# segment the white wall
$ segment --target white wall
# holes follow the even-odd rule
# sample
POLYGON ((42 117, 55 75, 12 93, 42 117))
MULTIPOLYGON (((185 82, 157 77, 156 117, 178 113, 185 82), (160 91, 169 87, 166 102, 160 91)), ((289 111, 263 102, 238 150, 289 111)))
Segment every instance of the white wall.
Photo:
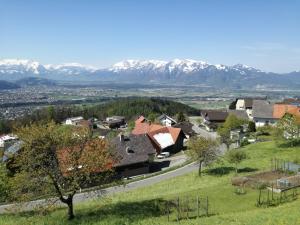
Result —
POLYGON ((236 110, 245 110, 245 103, 244 99, 238 99, 236 105, 236 110))
POLYGON ((266 118, 268 119, 260 118, 254 118, 254 120, 256 127, 262 127, 268 124, 270 125, 274 125, 276 124, 276 120, 269 118, 270 119, 266 118))

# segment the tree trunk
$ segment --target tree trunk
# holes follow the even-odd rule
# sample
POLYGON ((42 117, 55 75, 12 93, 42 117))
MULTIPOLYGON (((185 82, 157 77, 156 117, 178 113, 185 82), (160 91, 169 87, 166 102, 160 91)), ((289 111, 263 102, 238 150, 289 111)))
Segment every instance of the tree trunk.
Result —
POLYGON ((235 171, 237 175, 238 173, 238 166, 239 165, 235 164, 235 171))
POLYGON ((70 220, 74 219, 75 215, 74 216, 73 203, 73 196, 71 195, 69 195, 67 201, 67 203, 66 203, 68 206, 68 219, 70 220))
POLYGON ((201 160, 199 164, 198 175, 201 176, 202 174, 202 164, 201 160))
POLYGON ((70 220, 74 219, 75 215, 74 216, 73 203, 73 198, 74 194, 72 195, 73 194, 69 194, 67 198, 65 198, 62 196, 60 197, 61 201, 67 205, 68 207, 68 219, 70 220))

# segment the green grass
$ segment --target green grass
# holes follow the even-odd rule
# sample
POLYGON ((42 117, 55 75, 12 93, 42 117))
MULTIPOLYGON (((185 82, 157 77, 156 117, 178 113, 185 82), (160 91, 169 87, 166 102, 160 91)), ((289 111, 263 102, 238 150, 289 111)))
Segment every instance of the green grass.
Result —
MULTIPOLYGON (((180 221, 180 224, 270 224, 300 224, 300 220, 298 216, 300 205, 300 201, 298 200, 275 207, 267 208, 257 208, 255 205, 258 194, 258 190, 246 189, 247 193, 243 195, 238 195, 234 193, 235 189, 231 184, 230 180, 235 174, 231 171, 225 175, 214 175, 211 173, 205 173, 200 179, 195 172, 179 177, 168 180, 143 188, 125 193, 118 194, 109 198, 87 202, 75 205, 75 210, 76 218, 70 222, 66 220, 66 208, 55 209, 44 215, 35 212, 11 215, 8 214, 0 216, 0 224, 10 225, 21 224, 43 224, 47 225, 70 224, 83 225, 114 224, 118 225, 123 224, 168 224, 167 217, 163 214, 163 204, 158 204, 160 202, 171 199, 188 197, 193 198, 197 196, 203 197, 208 196, 210 204, 210 210, 211 216, 194 219, 180 221), (159 206, 162 211, 156 209, 157 204, 159 206)), ((249 168, 261 171, 270 169, 270 159, 274 157, 292 161, 300 155, 300 147, 290 148, 277 148, 273 142, 266 142, 246 146, 244 148, 248 156, 247 160, 241 163, 240 168, 249 168)), ((212 169, 222 166, 227 167, 233 166, 226 163, 222 165, 214 165, 212 169)), ((175 220, 175 215, 172 214, 170 219, 175 220)), ((256 172, 246 172, 242 175, 256 172)), ((169 224, 177 223, 174 221, 169 224)))

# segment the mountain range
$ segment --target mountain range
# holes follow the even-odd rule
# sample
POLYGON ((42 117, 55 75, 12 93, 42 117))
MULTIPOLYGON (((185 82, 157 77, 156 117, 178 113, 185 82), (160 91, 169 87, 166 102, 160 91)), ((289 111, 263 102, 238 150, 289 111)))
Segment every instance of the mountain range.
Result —
POLYGON ((91 82, 99 82, 140 83, 180 84, 188 84, 208 86, 219 88, 219 87, 230 88, 251 88, 280 87, 287 88, 291 87, 300 88, 300 71, 283 74, 269 72, 265 72, 255 68, 241 64, 230 66, 219 64, 214 65, 206 62, 187 59, 175 59, 171 61, 151 60, 126 60, 117 63, 108 68, 101 69, 76 63, 71 63, 56 65, 44 65, 36 61, 29 60, 9 59, 0 60, 0 80, 14 82, 21 79, 30 78, 46 79, 55 81, 82 82, 80 81, 91 82))

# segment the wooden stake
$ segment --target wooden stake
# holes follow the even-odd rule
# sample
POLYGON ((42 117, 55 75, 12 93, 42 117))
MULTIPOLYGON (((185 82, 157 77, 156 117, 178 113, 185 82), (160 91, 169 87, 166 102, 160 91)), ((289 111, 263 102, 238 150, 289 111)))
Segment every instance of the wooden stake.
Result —
POLYGON ((169 207, 169 201, 166 202, 167 206, 167 211, 168 220, 169 222, 170 218, 169 212, 170 214, 169 207))
POLYGON ((180 215, 180 209, 179 200, 179 196, 177 199, 177 220, 179 223, 180 215))
POLYGON ((187 204, 186 211, 186 216, 188 220, 189 218, 189 200, 187 197, 186 202, 186 206, 187 204))
POLYGON ((199 196, 197 196, 197 217, 199 217, 199 207, 200 205, 199 196))
POLYGON ((209 213, 208 209, 209 205, 208 197, 207 195, 206 202, 206 216, 208 216, 208 211, 209 213))

